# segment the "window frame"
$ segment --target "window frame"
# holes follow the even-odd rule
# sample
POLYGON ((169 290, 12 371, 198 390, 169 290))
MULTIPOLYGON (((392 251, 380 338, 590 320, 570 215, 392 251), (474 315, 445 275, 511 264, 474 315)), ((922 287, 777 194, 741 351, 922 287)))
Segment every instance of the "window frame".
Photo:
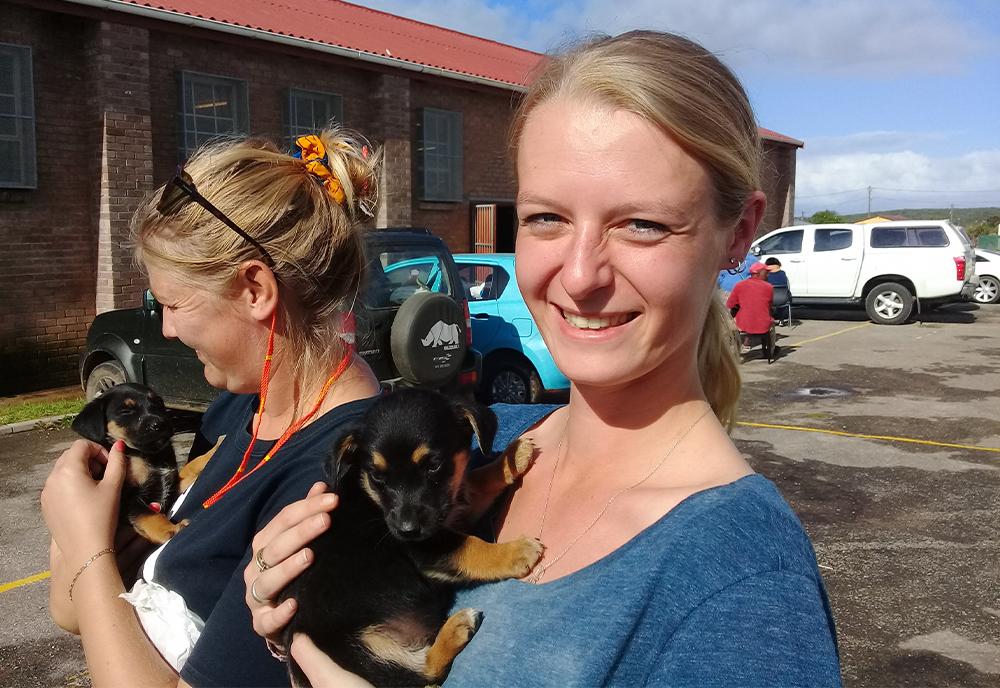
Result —
POLYGON ((462 112, 429 107, 421 109, 418 138, 420 193, 421 200, 431 202, 459 202, 463 201, 464 149, 464 120, 462 112), (431 121, 435 119, 439 122, 446 122, 449 128, 447 141, 428 138, 432 128, 431 121), (444 185, 431 181, 431 176, 443 174, 449 176, 444 185), (447 151, 441 154, 435 150, 443 145, 447 147, 447 151))
POLYGON ((0 51, 9 54, 12 58, 12 69, 11 73, 13 92, 5 95, 13 98, 13 114, 0 114, 0 118, 8 118, 14 121, 14 133, 9 135, 0 134, 0 141, 15 142, 20 152, 20 173, 17 179, 0 179, 0 189, 38 189, 37 166, 36 116, 34 103, 32 47, 18 44, 0 43, 0 51))
POLYGON ((285 134, 290 147, 299 136, 318 133, 332 121, 343 123, 343 96, 335 93, 290 87, 286 90, 285 107, 285 134), (296 98, 308 98, 314 101, 325 102, 330 110, 330 117, 317 127, 315 121, 311 128, 300 127, 297 123, 297 111, 296 98))
MULTIPOLYGON (((209 141, 222 137, 239 137, 249 133, 249 109, 247 80, 232 77, 187 70, 180 70, 179 75, 179 87, 180 93, 178 101, 179 141, 178 147, 180 159, 185 160, 195 151, 209 141), (226 132, 198 132, 196 118, 200 116, 194 111, 193 92, 194 87, 197 82, 214 87, 227 86, 231 88, 231 102, 233 129, 226 132), (188 128, 188 117, 195 119, 195 128, 192 132, 188 128), (188 134, 194 134, 194 148, 188 146, 188 134), (190 104, 191 111, 187 112, 190 104)), ((212 114, 213 119, 221 119, 212 114)))

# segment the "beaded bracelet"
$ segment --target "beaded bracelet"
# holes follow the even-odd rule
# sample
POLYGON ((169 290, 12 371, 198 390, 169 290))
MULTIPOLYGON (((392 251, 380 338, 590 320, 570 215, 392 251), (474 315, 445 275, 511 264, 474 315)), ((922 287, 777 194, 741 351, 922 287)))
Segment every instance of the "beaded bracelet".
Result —
POLYGON ((72 603, 73 597, 73 589, 80 575, 92 564, 100 557, 106 554, 114 554, 115 552, 114 547, 108 547, 96 553, 81 566, 74 576, 69 587, 69 599, 72 603))

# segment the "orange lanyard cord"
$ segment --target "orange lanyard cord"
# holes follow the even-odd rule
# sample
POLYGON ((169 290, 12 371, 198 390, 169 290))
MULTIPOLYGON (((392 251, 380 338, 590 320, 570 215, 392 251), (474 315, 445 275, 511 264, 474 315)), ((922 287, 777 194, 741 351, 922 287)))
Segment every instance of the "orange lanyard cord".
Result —
POLYGON ((271 329, 262 373, 257 420, 251 440, 236 471, 229 481, 203 503, 203 508, 209 508, 231 489, 269 462, 282 446, 317 413, 329 390, 350 364, 352 351, 348 348, 335 370, 326 380, 311 410, 305 415, 292 423, 279 438, 274 445, 254 468, 244 474, 249 458, 257 440, 265 406, 270 377, 270 371, 273 354, 275 319, 272 315, 271 329))

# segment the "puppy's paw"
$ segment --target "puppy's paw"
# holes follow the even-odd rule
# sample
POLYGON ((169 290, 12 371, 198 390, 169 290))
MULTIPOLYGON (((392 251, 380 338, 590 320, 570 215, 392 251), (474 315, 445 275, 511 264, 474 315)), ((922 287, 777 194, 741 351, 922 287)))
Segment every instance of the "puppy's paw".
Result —
POLYGON ((468 643, 478 630, 482 623, 484 614, 478 610, 470 608, 465 608, 457 612, 450 617, 448 621, 448 625, 454 641, 457 646, 463 647, 468 643))
POLYGON ((175 535, 189 523, 187 519, 175 524, 161 513, 145 514, 136 517, 132 522, 133 528, 144 538, 156 544, 163 544, 175 535))
POLYGON ((523 537, 506 544, 509 548, 509 573, 511 577, 521 578, 527 575, 541 559, 545 548, 541 541, 535 538, 523 537))
POLYGON ((536 446, 530 438, 519 438, 508 452, 504 458, 504 475, 505 481, 508 485, 512 484, 526 473, 532 465, 537 454, 536 446))

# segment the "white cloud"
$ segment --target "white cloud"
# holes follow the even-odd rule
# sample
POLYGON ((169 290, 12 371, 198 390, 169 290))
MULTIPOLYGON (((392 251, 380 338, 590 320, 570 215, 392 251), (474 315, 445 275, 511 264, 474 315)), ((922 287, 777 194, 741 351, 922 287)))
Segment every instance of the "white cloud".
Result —
POLYGON ((885 153, 855 153, 835 155, 809 155, 800 153, 797 165, 796 190, 796 214, 808 215, 822 208, 847 213, 867 211, 868 187, 872 187, 872 210, 930 207, 942 208, 951 206, 962 207, 1000 206, 1000 150, 982 150, 954 157, 932 157, 911 151, 901 151, 885 153))
POLYGON ((494 0, 369 0, 361 4, 476 35, 541 51, 551 50, 573 35, 595 31, 615 33, 634 28, 655 28, 682 33, 719 52, 733 67, 779 69, 787 74, 818 73, 888 77, 911 74, 953 72, 988 44, 982 30, 960 15, 960 3, 937 0, 744 0, 738 3, 731 0, 605 0, 521 0, 520 7, 494 0))

